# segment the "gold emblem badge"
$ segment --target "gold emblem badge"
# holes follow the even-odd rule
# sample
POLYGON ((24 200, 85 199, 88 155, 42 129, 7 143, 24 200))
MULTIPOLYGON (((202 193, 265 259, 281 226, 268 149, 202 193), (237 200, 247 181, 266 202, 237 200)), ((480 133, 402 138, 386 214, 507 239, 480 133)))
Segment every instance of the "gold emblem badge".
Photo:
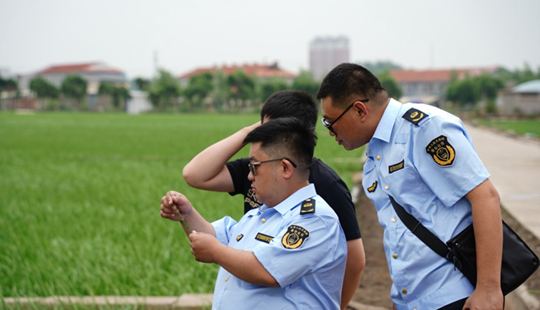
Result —
POLYGON ((371 186, 367 188, 368 192, 370 192, 370 193, 375 191, 377 187, 378 182, 376 180, 371 186))
POLYGON ((241 240, 244 236, 245 235, 241 234, 236 237, 237 242, 241 240))
POLYGON ((309 198, 302 202, 300 213, 300 214, 313 213, 315 212, 315 200, 309 198))
POLYGON ((430 142, 426 147, 426 152, 431 155, 431 156, 436 163, 441 166, 449 166, 453 165, 455 158, 456 154, 454 149, 452 145, 448 141, 447 136, 441 135, 430 142))
POLYGON ((284 235, 282 239, 282 245, 286 248, 291 249, 295 249, 300 247, 309 236, 309 231, 300 226, 294 225, 290 225, 287 231, 284 235))
POLYGON ((405 119, 416 125, 423 119, 428 117, 428 115, 419 110, 418 110, 414 108, 410 108, 402 117, 405 119))

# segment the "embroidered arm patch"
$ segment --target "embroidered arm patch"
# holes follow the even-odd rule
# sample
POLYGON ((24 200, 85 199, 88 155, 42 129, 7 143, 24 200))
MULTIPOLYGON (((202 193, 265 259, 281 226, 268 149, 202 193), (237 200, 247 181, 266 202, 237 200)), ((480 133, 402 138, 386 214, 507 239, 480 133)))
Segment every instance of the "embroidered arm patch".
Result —
POLYGON ((454 148, 449 142, 447 136, 441 135, 431 141, 426 147, 426 151, 439 166, 452 166, 454 162, 456 154, 454 148))
POLYGON ((286 248, 291 249, 295 249, 300 247, 309 236, 309 231, 300 226, 294 225, 290 225, 287 230, 287 231, 282 238, 282 245, 286 248))

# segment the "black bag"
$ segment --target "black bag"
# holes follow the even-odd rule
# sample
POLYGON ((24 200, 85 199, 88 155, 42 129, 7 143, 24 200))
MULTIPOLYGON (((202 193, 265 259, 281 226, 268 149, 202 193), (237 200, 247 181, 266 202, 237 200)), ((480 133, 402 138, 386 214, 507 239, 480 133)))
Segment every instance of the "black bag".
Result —
MULTIPOLYGON (((477 276, 476 259, 476 252, 473 223, 445 244, 432 233, 410 214, 389 195, 392 204, 396 212, 405 225, 422 241, 438 254, 454 263, 454 266, 462 272, 475 287, 476 285, 477 276)), ((503 221, 503 244, 501 278, 501 288, 504 295, 508 294, 525 282, 539 267, 539 260, 537 256, 517 234, 503 221)))

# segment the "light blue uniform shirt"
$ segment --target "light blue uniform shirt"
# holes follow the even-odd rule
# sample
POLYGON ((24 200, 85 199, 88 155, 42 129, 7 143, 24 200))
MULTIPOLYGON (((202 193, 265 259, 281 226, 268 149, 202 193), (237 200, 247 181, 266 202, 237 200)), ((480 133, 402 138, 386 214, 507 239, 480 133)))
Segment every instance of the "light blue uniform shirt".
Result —
POLYGON ((221 267, 216 282, 212 309, 340 309, 341 294, 347 251, 346 240, 335 212, 329 206, 315 191, 314 185, 310 184, 294 193, 272 209, 264 205, 245 214, 238 223, 228 216, 213 223, 217 239, 222 243, 239 250, 252 251, 264 267, 279 283, 280 287, 267 287, 254 285, 239 279, 221 267), (309 198, 315 200, 315 212, 300 214, 302 202, 309 198))
POLYGON ((384 230, 384 242, 385 252, 393 285, 391 289, 391 297, 398 310, 405 309, 436 309, 469 296, 473 292, 474 288, 459 270, 454 270, 453 264, 440 256, 423 243, 404 225, 395 212, 388 197, 389 194, 428 229, 445 242, 460 232, 473 221, 470 202, 464 196, 488 178, 489 174, 476 153, 471 138, 459 118, 432 106, 417 104, 402 104, 395 100, 391 99, 371 140, 368 144, 367 157, 363 172, 363 186, 366 193, 376 206, 379 221, 384 230), (404 118, 404 114, 410 116, 412 122, 404 118))

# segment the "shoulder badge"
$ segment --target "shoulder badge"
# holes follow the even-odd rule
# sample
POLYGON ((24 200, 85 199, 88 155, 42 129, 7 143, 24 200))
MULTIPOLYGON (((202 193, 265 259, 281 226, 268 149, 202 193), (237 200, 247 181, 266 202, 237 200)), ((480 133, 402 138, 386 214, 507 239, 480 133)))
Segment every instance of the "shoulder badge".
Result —
POLYGON ((255 238, 257 240, 266 243, 270 243, 274 237, 260 233, 258 233, 255 238))
POLYGON ((376 190, 378 182, 376 180, 371 186, 367 188, 368 192, 372 193, 373 192, 376 190))
POLYGON ((315 203, 316 201, 310 198, 309 198, 302 202, 302 204, 300 212, 301 215, 315 212, 315 203))
POLYGON ((435 163, 441 166, 452 166, 454 162, 456 154, 454 149, 452 145, 448 141, 447 136, 441 135, 433 140, 426 146, 426 152, 431 156, 435 163))
POLYGON ((282 244, 285 248, 290 249, 295 249, 300 247, 309 236, 309 231, 300 226, 294 225, 290 225, 287 230, 287 231, 282 238, 282 244))
POLYGON ((414 108, 410 108, 402 117, 405 119, 418 126, 418 123, 423 119, 428 117, 428 115, 421 111, 414 108))

